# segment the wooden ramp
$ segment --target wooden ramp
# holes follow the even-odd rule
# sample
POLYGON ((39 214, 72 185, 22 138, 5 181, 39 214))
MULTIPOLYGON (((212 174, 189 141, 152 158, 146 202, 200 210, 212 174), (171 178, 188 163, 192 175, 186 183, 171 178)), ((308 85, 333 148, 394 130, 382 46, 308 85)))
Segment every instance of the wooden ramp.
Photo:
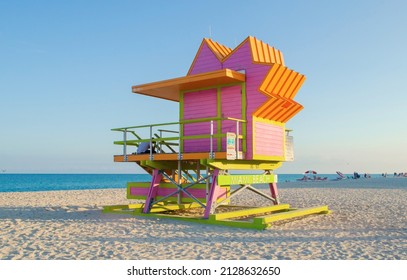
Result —
POLYGON ((327 206, 321 206, 299 209, 290 208, 289 204, 283 204, 261 207, 233 206, 223 206, 218 209, 219 213, 211 214, 208 219, 203 218, 200 212, 202 209, 198 203, 185 203, 181 204, 171 203, 161 203, 153 206, 148 214, 143 213, 144 203, 139 204, 122 205, 110 206, 105 206, 103 211, 105 213, 128 214, 145 217, 166 218, 198 223, 243 228, 262 230, 271 226, 273 222, 316 214, 327 214, 331 212, 327 206))

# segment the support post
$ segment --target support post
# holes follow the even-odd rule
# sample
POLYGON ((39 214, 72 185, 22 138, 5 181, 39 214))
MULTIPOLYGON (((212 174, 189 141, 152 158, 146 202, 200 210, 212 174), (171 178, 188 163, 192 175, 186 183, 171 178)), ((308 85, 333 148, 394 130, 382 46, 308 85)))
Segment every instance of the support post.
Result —
POLYGON ((212 175, 212 180, 210 190, 209 198, 207 201, 204 213, 204 218, 207 219, 208 219, 210 214, 214 212, 215 209, 214 208, 215 205, 217 200, 218 190, 220 187, 217 183, 217 179, 219 172, 219 170, 218 169, 214 169, 212 175))
MULTIPOLYGON (((205 190, 206 190, 206 194, 205 201, 207 202, 209 199, 209 194, 210 186, 209 177, 206 181, 205 190)), ((206 166, 206 176, 210 175, 209 174, 209 168, 210 167, 206 166)))
POLYGON ((236 159, 240 159, 239 156, 239 148, 240 150, 239 143, 239 121, 236 121, 236 141, 235 139, 236 143, 236 159))
POLYGON ((153 149, 152 134, 152 126, 150 126, 150 141, 149 143, 150 147, 149 151, 150 149, 150 153, 149 160, 153 160, 153 149))
POLYGON ((274 200, 273 202, 276 206, 277 205, 280 203, 279 200, 277 187, 277 183, 275 181, 274 183, 270 183, 269 185, 271 193, 271 197, 275 199, 274 200))
MULTIPOLYGON (((178 160, 178 174, 177 183, 179 187, 180 185, 182 189, 181 182, 181 175, 182 173, 181 160, 178 160)), ((177 202, 179 206, 181 203, 181 197, 182 193, 180 191, 177 196, 177 202)))
POLYGON ((210 154, 209 158, 212 159, 213 159, 213 133, 214 129, 213 124, 213 120, 211 120, 210 123, 210 154))
POLYGON ((127 159, 127 130, 126 128, 123 132, 123 143, 124 141, 123 148, 123 152, 124 160, 125 162, 129 161, 127 159))
POLYGON ((162 178, 162 174, 161 174, 160 170, 156 169, 153 170, 151 185, 150 184, 148 195, 147 195, 143 211, 143 213, 149 213, 152 205, 153 200, 154 200, 157 195, 158 190, 160 182, 162 178))

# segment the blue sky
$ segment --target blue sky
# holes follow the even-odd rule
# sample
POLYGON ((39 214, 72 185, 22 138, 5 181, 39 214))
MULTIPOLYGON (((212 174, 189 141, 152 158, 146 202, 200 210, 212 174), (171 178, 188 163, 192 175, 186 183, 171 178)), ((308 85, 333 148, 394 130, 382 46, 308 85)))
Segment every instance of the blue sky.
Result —
POLYGON ((296 98, 305 108, 286 125, 293 129, 296 161, 283 164, 278 173, 301 173, 310 168, 325 173, 360 171, 372 173, 407 171, 407 131, 405 123, 407 119, 407 62, 406 1, 322 1, 0 1, 0 170, 16 173, 132 173, 142 171, 132 163, 113 163, 112 156, 121 152, 120 147, 112 145, 113 141, 120 139, 121 135, 110 131, 111 128, 174 121, 178 121, 178 104, 135 95, 130 92, 132 85, 172 78, 185 75, 203 38, 207 37, 232 48, 236 46, 250 34, 281 50, 284 54, 287 66, 306 75, 307 79, 296 98))

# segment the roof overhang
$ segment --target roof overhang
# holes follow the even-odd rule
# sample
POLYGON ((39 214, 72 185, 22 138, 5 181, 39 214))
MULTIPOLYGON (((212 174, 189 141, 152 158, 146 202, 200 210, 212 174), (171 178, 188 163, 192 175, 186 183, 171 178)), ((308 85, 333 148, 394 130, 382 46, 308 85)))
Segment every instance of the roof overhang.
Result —
POLYGON ((245 82, 245 74, 229 69, 222 69, 220 70, 192 75, 166 80, 134 86, 132 88, 132 92, 158 98, 179 102, 180 91, 189 91, 229 84, 245 82))

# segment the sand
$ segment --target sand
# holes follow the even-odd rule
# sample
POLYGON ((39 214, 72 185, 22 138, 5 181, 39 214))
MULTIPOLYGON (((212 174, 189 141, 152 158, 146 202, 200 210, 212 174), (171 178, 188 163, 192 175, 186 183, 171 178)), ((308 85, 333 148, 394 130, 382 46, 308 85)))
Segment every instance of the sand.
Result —
MULTIPOLYGON (((407 178, 379 178, 375 179, 345 180, 338 182, 309 182, 281 183, 279 191, 282 202, 288 203, 293 207, 308 207, 318 205, 328 205, 334 213, 327 215, 316 215, 274 224, 271 228, 261 231, 206 225, 163 219, 137 217, 129 215, 105 214, 101 212, 102 206, 129 203, 125 196, 125 189, 86 190, 80 191, 58 191, 23 193, 0 193, 0 259, 5 260, 13 259, 36 260, 50 259, 97 260, 113 259, 128 260, 132 259, 155 260, 167 259, 210 260, 218 259, 283 260, 384 260, 407 260, 407 188, 399 188, 407 183, 407 178)), ((248 192, 236 199, 237 203, 263 205, 265 201, 248 192)))

